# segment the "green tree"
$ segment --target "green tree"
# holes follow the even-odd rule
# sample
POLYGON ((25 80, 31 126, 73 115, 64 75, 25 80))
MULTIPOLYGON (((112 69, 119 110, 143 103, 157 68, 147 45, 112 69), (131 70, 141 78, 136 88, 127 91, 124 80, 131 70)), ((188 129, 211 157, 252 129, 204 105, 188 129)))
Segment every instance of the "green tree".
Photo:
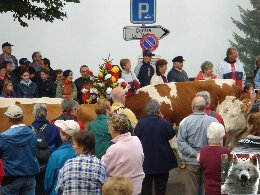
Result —
POLYGON ((63 11, 63 9, 67 3, 71 2, 75 3, 79 3, 81 1, 79 0, 0 0, 0 13, 4 13, 11 12, 13 13, 14 20, 16 20, 17 19, 21 26, 25 27, 28 26, 26 20, 36 19, 37 18, 41 20, 45 20, 47 22, 52 22, 56 19, 62 20, 67 17, 67 13, 63 11))
POLYGON ((260 55, 260 0, 250 0, 250 2, 253 8, 249 10, 248 9, 246 10, 239 6, 238 7, 240 11, 241 21, 236 20, 232 18, 233 23, 245 34, 242 36, 238 35, 237 33, 233 32, 233 36, 235 41, 236 42, 230 41, 232 47, 234 47, 238 49, 239 57, 241 61, 245 64, 245 70, 247 75, 253 75, 254 66, 255 62, 256 56, 260 55))

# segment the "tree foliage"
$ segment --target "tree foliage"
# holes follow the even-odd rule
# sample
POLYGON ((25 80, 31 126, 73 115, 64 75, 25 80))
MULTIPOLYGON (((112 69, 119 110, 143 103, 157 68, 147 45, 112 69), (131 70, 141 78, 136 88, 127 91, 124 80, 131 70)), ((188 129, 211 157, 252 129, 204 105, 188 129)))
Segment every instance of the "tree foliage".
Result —
POLYGON ((234 32, 233 31, 233 35, 235 42, 230 41, 230 42, 232 46, 233 47, 237 48, 239 53, 239 57, 241 60, 245 65, 245 70, 248 76, 249 75, 253 75, 254 65, 256 57, 256 56, 260 55, 260 1, 258 0, 249 0, 252 5, 253 9, 249 10, 248 9, 246 10, 239 6, 238 7, 240 11, 241 21, 236 20, 232 18, 233 23, 244 33, 244 36, 241 36, 234 32))
POLYGON ((67 3, 71 2, 75 3, 79 3, 81 1, 79 0, 0 0, 0 13, 4 13, 11 12, 13 13, 14 20, 16 20, 17 19, 21 26, 25 27, 28 26, 26 20, 33 20, 37 18, 41 20, 45 20, 47 22, 52 22, 56 19, 63 20, 68 15, 63 10, 67 3))

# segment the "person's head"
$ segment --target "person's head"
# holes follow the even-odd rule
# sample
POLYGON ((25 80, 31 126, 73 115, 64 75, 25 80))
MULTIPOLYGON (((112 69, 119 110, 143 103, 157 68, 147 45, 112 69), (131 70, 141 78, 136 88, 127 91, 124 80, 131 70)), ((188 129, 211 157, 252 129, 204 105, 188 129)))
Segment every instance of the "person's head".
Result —
POLYGON ((55 69, 55 76, 57 81, 62 81, 63 79, 63 71, 61 69, 57 69, 56 71, 55 69))
POLYGON ((46 104, 40 103, 36 103, 33 108, 33 112, 32 113, 35 118, 44 119, 46 118, 47 114, 47 108, 46 104))
POLYGON ((193 112, 203 112, 206 107, 206 102, 204 98, 202 97, 195 97, 192 101, 192 108, 193 112))
POLYGON ((14 91, 12 82, 9 80, 5 80, 4 82, 3 89, 3 93, 6 94, 14 91))
POLYGON ((6 109, 8 110, 4 113, 6 117, 7 117, 10 124, 12 125, 21 124, 23 121, 23 111, 19 106, 15 105, 11 105, 6 109))
POLYGON ((123 70, 129 72, 131 69, 131 63, 129 59, 121 59, 120 61, 120 65, 123 70))
POLYGON ((10 47, 14 46, 8 42, 6 42, 2 44, 2 49, 3 53, 7 55, 11 55, 12 51, 12 48, 10 47))
POLYGON ((73 72, 70 70, 65 70, 63 73, 63 77, 65 81, 70 82, 72 82, 73 78, 73 72))
POLYGON ((201 70, 204 75, 209 76, 213 73, 213 66, 212 62, 208 61, 204 61, 206 62, 203 62, 201 66, 201 70))
POLYGON ((147 115, 154 115, 159 116, 160 112, 160 105, 158 101, 154 99, 151 99, 146 105, 145 110, 147 115))
POLYGON ((155 64, 156 66, 156 73, 158 76, 161 75, 165 74, 166 70, 167 70, 167 66, 168 62, 164 59, 160 59, 158 60, 157 60, 155 64))
POLYGON ((95 153, 95 138, 94 134, 90 131, 83 130, 83 131, 76 132, 73 136, 73 147, 75 151, 76 154, 89 154, 94 155, 95 153))
POLYGON ((110 117, 108 121, 109 127, 109 132, 112 137, 113 138, 114 138, 119 135, 121 134, 125 134, 125 133, 129 132, 129 126, 127 117, 119 114, 115 114, 117 115, 112 115, 112 117, 110 117))
POLYGON ((254 88, 253 89, 253 84, 249 83, 246 83, 243 89, 243 93, 251 93, 252 92, 254 88))
POLYGON ((41 65, 40 63, 41 68, 49 69, 50 67, 50 60, 47 58, 43 58, 42 61, 41 65))
POLYGON ((7 73, 7 70, 6 65, 2 64, 0 64, 0 75, 1 77, 5 77, 7 73))
POLYGON ((208 142, 210 145, 221 145, 223 142, 223 138, 225 135, 225 129, 223 125, 217 122, 213 122, 208 126, 207 130, 207 134, 208 142))
POLYGON ((226 55, 228 59, 228 60, 232 62, 237 60, 238 55, 237 50, 236 48, 231 47, 227 49, 226 55))
POLYGON ((102 194, 105 195, 132 195, 133 193, 133 185, 130 179, 126 177, 120 176, 112 176, 114 177, 109 177, 103 185, 102 188, 102 194))
POLYGON ((249 134, 257 136, 260 136, 260 112, 257 112, 253 113, 248 116, 247 123, 248 123, 247 125, 249 134))
POLYGON ((12 62, 8 61, 4 61, 3 64, 4 65, 6 66, 7 72, 8 73, 12 72, 12 62))
POLYGON ((38 50, 36 53, 35 51, 32 55, 32 59, 34 63, 39 63, 40 65, 42 58, 42 56, 40 52, 38 50))
POLYGON ((78 107, 78 103, 74 100, 70 99, 64 99, 61 104, 63 113, 66 113, 76 115, 78 107))
POLYGON ((206 106, 210 105, 211 98, 210 97, 210 93, 207 91, 200 91, 202 92, 198 92, 196 95, 196 97, 203 97, 206 103, 206 106))
POLYGON ((156 56, 153 54, 151 54, 153 53, 149 51, 151 50, 144 50, 143 53, 143 58, 145 63, 147 63, 151 62, 152 56, 156 56))
POLYGON ((113 89, 111 93, 113 102, 122 103, 124 104, 126 99, 125 98, 125 90, 120 87, 117 87, 113 89))
POLYGON ((177 69, 178 70, 182 70, 183 68, 183 62, 185 61, 182 56, 178 56, 174 58, 173 57, 172 63, 173 61, 173 67, 177 69))
POLYGON ((42 80, 44 80, 48 79, 49 75, 49 71, 47 69, 43 68, 40 70, 40 76, 42 80))
POLYGON ((255 68, 260 68, 260 56, 259 54, 256 58, 255 63, 255 68))
POLYGON ((29 74, 29 70, 27 69, 22 69, 20 73, 20 75, 21 79, 25 82, 29 82, 30 78, 29 74))
POLYGON ((80 73, 83 78, 88 78, 89 77, 88 70, 89 72, 89 67, 86 65, 82 65, 80 68, 80 73))
POLYGON ((72 142, 72 138, 74 135, 76 133, 80 131, 80 127, 78 123, 76 121, 72 120, 56 120, 54 124, 56 124, 54 125, 60 128, 60 134, 62 141, 68 141, 72 142))
POLYGON ((107 112, 110 112, 110 102, 106 100, 101 99, 99 100, 98 101, 96 105, 95 110, 95 111, 97 115, 109 113, 107 112))
POLYGON ((19 61, 19 63, 22 69, 23 68, 28 67, 31 62, 27 60, 29 59, 25 58, 21 58, 19 61))

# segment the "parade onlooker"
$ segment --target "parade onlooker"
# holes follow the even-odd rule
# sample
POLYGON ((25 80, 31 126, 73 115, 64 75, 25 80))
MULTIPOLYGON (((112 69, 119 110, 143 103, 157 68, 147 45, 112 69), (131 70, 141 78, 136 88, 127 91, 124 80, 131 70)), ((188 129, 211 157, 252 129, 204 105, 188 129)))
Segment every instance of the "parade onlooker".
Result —
POLYGON ((55 77, 52 90, 52 94, 55 94, 55 98, 56 97, 56 93, 57 85, 60 81, 62 84, 63 80, 63 71, 60 69, 58 69, 54 71, 55 73, 55 75, 54 79, 55 77))
POLYGON ((169 72, 167 76, 168 82, 182 82, 189 81, 189 79, 187 74, 183 69, 183 62, 185 61, 182 56, 178 56, 176 57, 172 60, 173 64, 173 67, 169 72))
POLYGON ((80 130, 78 123, 73 120, 57 120, 55 123, 56 126, 60 128, 60 136, 63 142, 61 146, 52 153, 48 161, 45 177, 44 184, 44 188, 47 193, 51 195, 55 195, 57 194, 55 190, 58 178, 59 171, 64 165, 67 160, 76 157, 75 152, 75 151, 72 146, 72 138, 74 134, 80 130))
POLYGON ((111 107, 111 112, 116 112, 122 109, 122 114, 125 114, 131 123, 131 125, 134 129, 138 121, 135 115, 130 109, 126 108, 124 104, 125 104, 126 99, 125 90, 119 87, 115 88, 111 91, 113 103, 111 107))
POLYGON ((91 131, 81 131, 73 134, 73 147, 78 157, 71 159, 67 160, 63 167, 60 169, 56 189, 57 194, 94 194, 101 195, 102 192, 101 189, 106 179, 106 165, 102 162, 94 155, 95 151, 95 138, 91 131))
POLYGON ((185 118, 181 121, 179 125, 179 129, 177 137, 177 141, 180 152, 182 153, 183 159, 186 163, 186 172, 185 195, 191 195, 198 194, 199 187, 202 183, 202 177, 201 168, 196 158, 199 151, 202 146, 208 145, 207 134, 207 129, 209 125, 213 122, 219 122, 214 118, 207 115, 204 111, 206 107, 206 102, 203 97, 195 97, 192 102, 192 108, 193 114, 185 118))
POLYGON ((197 159, 200 164, 204 177, 204 182, 205 194, 213 195, 217 195, 221 194, 221 155, 224 154, 230 154, 231 151, 229 149, 222 147, 223 139, 225 135, 225 130, 224 126, 219 123, 213 122, 208 126, 207 130, 208 146, 204 146, 201 148, 199 153, 197 159))
POLYGON ((20 74, 22 79, 17 85, 17 97, 22 98, 37 98, 38 96, 38 89, 37 84, 31 81, 29 77, 29 70, 25 69, 23 69, 20 74))
POLYGON ((35 69, 36 72, 39 72, 41 70, 42 56, 40 52, 38 50, 36 53, 35 51, 32 55, 32 60, 33 60, 31 64, 30 65, 31 67, 35 69))
POLYGON ((258 111, 259 112, 252 113, 248 116, 247 121, 247 131, 248 135, 246 138, 239 140, 236 146, 232 151, 232 154, 260 154, 260 147, 259 149, 260 141, 260 112, 258 111))
POLYGON ((259 54, 256 58, 255 63, 254 76, 255 77, 257 73, 260 68, 260 56, 259 54))
POLYGON ((164 75, 167 69, 167 66, 168 62, 164 59, 160 59, 158 60, 157 60, 155 64, 156 68, 156 72, 151 79, 151 80, 150 84, 153 85, 166 83, 168 82, 166 76, 164 75))
POLYGON ((55 94, 51 93, 53 92, 52 87, 53 89, 53 82, 49 77, 49 71, 47 69, 43 68, 39 71, 40 77, 40 79, 38 83, 38 87, 39 97, 55 97, 55 94))
POLYGON ((96 114, 97 114, 97 118, 91 122, 90 123, 88 127, 86 129, 92 131, 95 137, 96 142, 95 151, 95 155, 99 158, 100 158, 105 154, 108 147, 112 144, 111 139, 112 141, 112 138, 108 131, 108 118, 109 120, 107 113, 111 112, 110 111, 110 102, 109 102, 105 100, 99 100, 97 103, 95 110, 96 114))
POLYGON ((127 178, 122 176, 116 176, 112 177, 109 177, 106 181, 102 187, 102 194, 105 195, 132 195, 133 193, 133 185, 130 179, 127 178))
POLYGON ((212 62, 208 61, 206 61, 202 63, 201 67, 201 71, 200 71, 195 79, 196 80, 208 80, 215 79, 218 77, 214 74, 213 73, 213 66, 212 62))
POLYGON ((2 92, 5 80, 8 80, 7 73, 6 65, 0 64, 0 91, 2 92))
POLYGON ((48 58, 44 58, 43 57, 42 62, 40 65, 42 69, 46 69, 49 71, 49 75, 50 81, 51 79, 54 83, 55 79, 55 71, 51 68, 50 64, 50 60, 48 58))
POLYGON ((242 90, 245 84, 246 78, 246 76, 243 65, 238 59, 238 55, 237 50, 238 49, 230 47, 232 48, 228 48, 226 53, 226 57, 223 62, 222 61, 217 69, 217 77, 221 79, 232 79, 236 81, 236 83, 240 88, 242 90))
POLYGON ((144 50, 143 53, 143 62, 137 65, 134 71, 140 83, 140 87, 144 87, 145 86, 150 85, 150 83, 151 79, 154 74, 155 70, 155 67, 151 65, 151 60, 153 55, 154 56, 149 50, 144 50))
POLYGON ((20 74, 22 70, 22 69, 26 69, 30 71, 28 72, 32 72, 32 70, 35 70, 33 68, 28 65, 32 62, 28 61, 28 59, 26 58, 21 58, 19 61, 20 66, 19 66, 11 72, 17 77, 18 81, 22 80, 21 79, 20 74))
POLYGON ((247 99, 245 98, 250 98, 251 93, 253 92, 254 88, 253 84, 249 83, 245 83, 245 85, 243 89, 242 93, 240 97, 240 100, 247 99))
POLYGON ((136 92, 136 90, 140 88, 140 84, 136 76, 131 70, 131 63, 129 59, 121 59, 120 61, 120 65, 122 69, 121 77, 128 83, 127 87, 128 91, 127 90, 126 95, 129 95, 136 92))
POLYGON ((0 97, 9 98, 16 98, 16 94, 14 90, 12 82, 9 80, 5 80, 4 83, 3 89, 1 94, 0 97))
POLYGON ((118 176, 123 176, 128 178, 132 181, 133 185, 133 194, 136 195, 141 193, 142 183, 144 177, 143 166, 144 155, 142 145, 139 139, 135 136, 131 136, 131 133, 129 132, 128 121, 126 117, 118 115, 114 115, 108 120, 109 128, 109 132, 113 138, 112 141, 114 144, 110 146, 107 150, 105 155, 101 159, 107 166, 107 174, 109 177, 118 176))
POLYGON ((255 76, 254 80, 255 88, 260 88, 260 70, 259 68, 255 76))
POLYGON ((152 188, 153 180, 155 183, 155 190, 156 194, 164 195, 166 192, 166 186, 168 179, 170 170, 178 166, 177 160, 173 151, 169 143, 169 141, 176 135, 173 129, 171 124, 164 119, 160 117, 160 105, 158 101, 152 99, 147 103, 146 108, 146 112, 147 116, 141 118, 136 125, 135 132, 142 144, 145 157, 143 167, 145 173, 145 177, 142 186, 142 195, 148 195, 152 194, 152 188))
POLYGON ((85 85, 90 84, 91 84, 91 82, 89 72, 89 67, 86 65, 84 65, 80 67, 80 71, 81 77, 77 78, 74 83, 75 83, 75 84, 77 88, 77 98, 80 104, 83 104, 84 103, 82 99, 82 89, 83 89, 85 85))
POLYGON ((39 166, 36 155, 37 139, 36 133, 23 123, 23 112, 20 107, 15 105, 11 105, 4 114, 8 119, 11 126, 8 130, 5 131, 0 134, 0 148, 1 158, 3 162, 4 168, 4 180, 0 189, 0 194, 4 195, 15 194, 26 194, 35 195, 35 176, 39 171, 39 166))
POLYGON ((12 63, 9 61, 4 61, 3 64, 6 65, 7 74, 6 74, 8 78, 13 84, 14 85, 15 85, 19 82, 16 76, 12 71, 13 71, 12 67, 12 63))
POLYGON ((82 122, 78 120, 76 114, 77 116, 78 104, 75 100, 68 99, 64 99, 61 104, 62 109, 62 113, 58 118, 54 119, 49 123, 53 124, 57 120, 72 120, 76 121, 79 125, 80 126, 80 130, 83 130, 84 128, 84 126, 82 122))
POLYGON ((73 74, 71 70, 65 70, 63 73, 63 79, 65 79, 61 82, 57 83, 56 94, 56 98, 60 98, 69 99, 77 100, 77 89, 75 83, 73 81, 73 74))
POLYGON ((10 61, 12 64, 12 70, 13 70, 18 67, 18 62, 15 56, 11 54, 12 52, 12 48, 10 47, 15 46, 9 43, 10 42, 6 42, 2 44, 2 49, 3 53, 0 56, 0 64, 3 64, 4 61, 10 61))

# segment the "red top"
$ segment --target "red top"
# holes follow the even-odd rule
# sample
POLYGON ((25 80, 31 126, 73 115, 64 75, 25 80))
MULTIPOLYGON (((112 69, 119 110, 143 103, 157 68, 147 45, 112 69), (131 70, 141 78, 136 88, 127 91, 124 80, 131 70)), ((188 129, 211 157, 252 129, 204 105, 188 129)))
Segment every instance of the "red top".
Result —
POLYGON ((220 146, 205 146, 200 149, 200 163, 201 167, 204 177, 204 181, 205 193, 211 195, 220 195, 221 193, 221 155, 224 154, 230 154, 231 150, 228 149, 220 146))
POLYGON ((64 97, 67 99, 70 99, 70 94, 71 86, 71 82, 64 81, 65 91, 64 97))
POLYGON ((211 73, 208 77, 204 77, 202 73, 202 71, 200 71, 195 79, 196 80, 203 80, 216 79, 217 77, 215 74, 211 73))
POLYGON ((1 159, 0 162, 0 185, 2 183, 4 175, 4 169, 3 164, 1 159))

